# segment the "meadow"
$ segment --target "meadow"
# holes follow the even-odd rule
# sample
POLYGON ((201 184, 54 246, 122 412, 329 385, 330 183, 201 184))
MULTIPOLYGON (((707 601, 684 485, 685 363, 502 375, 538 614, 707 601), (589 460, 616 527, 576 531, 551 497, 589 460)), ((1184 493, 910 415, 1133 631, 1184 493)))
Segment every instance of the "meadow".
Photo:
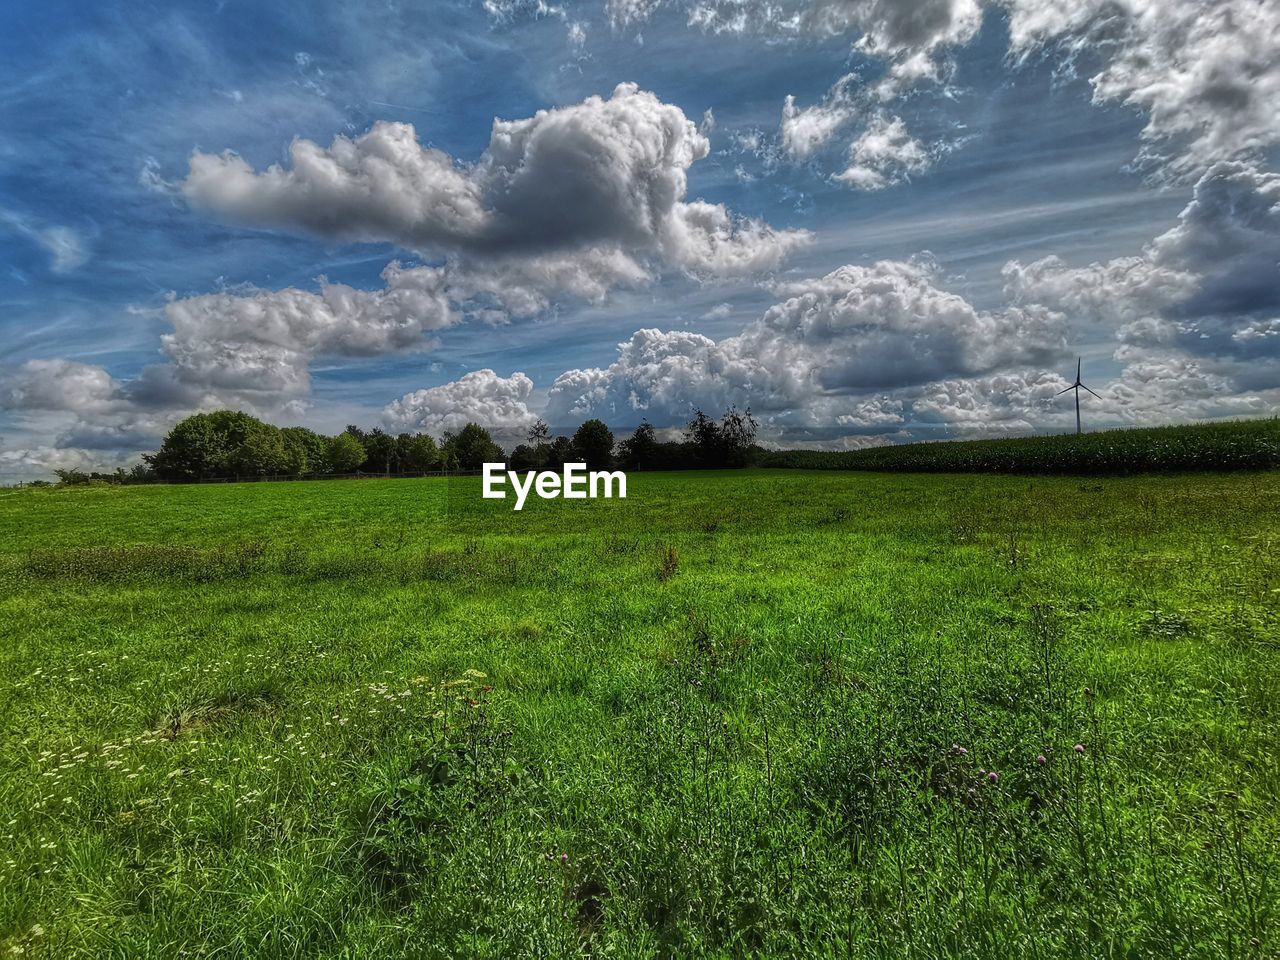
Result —
POLYGON ((631 476, 627 500, 530 501, 521 513, 480 497, 479 478, 0 490, 0 954, 56 958, 385 956, 1280 957, 1280 772, 1280 473, 1254 472, 1090 479, 752 470, 631 476))

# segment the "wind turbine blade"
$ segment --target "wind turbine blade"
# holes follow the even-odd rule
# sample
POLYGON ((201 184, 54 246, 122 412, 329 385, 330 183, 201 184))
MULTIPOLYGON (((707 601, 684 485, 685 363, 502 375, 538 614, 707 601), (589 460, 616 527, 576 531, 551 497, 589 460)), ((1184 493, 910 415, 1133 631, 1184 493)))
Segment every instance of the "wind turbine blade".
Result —
POLYGON ((1081 364, 1082 360, 1078 357, 1077 371, 1077 375, 1076 382, 1079 383, 1081 379, 1081 364))
POLYGON ((1072 385, 1063 390, 1058 392, 1057 396, 1064 394, 1071 391, 1071 390, 1075 389, 1075 385, 1072 385))
POLYGON ((1102 398, 1088 387, 1082 384, 1079 385, 1092 395, 1101 400, 1102 398))

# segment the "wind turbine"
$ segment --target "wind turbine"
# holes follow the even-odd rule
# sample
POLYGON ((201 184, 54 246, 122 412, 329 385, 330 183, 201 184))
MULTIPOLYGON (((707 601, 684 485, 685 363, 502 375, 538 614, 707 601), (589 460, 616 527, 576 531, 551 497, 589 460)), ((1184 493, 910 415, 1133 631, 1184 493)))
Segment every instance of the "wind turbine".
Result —
POLYGON ((1081 434, 1081 422, 1080 411, 1079 390, 1082 388, 1092 395, 1101 400, 1099 396, 1087 386, 1082 383, 1081 376, 1081 361, 1078 356, 1077 375, 1075 382, 1064 390, 1059 392, 1058 396, 1074 390, 1075 392, 1075 404, 1077 435, 1081 434))

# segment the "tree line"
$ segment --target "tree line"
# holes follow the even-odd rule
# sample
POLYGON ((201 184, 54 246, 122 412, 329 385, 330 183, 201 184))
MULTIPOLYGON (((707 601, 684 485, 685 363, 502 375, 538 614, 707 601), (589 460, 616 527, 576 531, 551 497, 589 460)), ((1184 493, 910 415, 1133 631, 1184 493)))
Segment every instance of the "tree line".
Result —
POLYGON ((56 474, 63 485, 198 481, 216 479, 260 479, 268 477, 318 477, 357 474, 392 476, 411 474, 479 471, 485 462, 504 462, 512 470, 559 470, 567 462, 585 462, 590 469, 617 467, 628 470, 714 469, 746 466, 762 452, 754 443, 757 423, 750 412, 730 408, 717 420, 697 410, 679 440, 662 441, 647 420, 619 442, 603 420, 588 419, 570 436, 552 436, 548 425, 539 419, 508 456, 485 428, 471 422, 456 432, 445 432, 439 442, 426 433, 390 434, 376 427, 366 431, 354 424, 332 437, 301 427, 277 427, 243 412, 226 410, 191 415, 174 426, 164 438, 159 449, 130 471, 107 473, 60 470, 56 474))

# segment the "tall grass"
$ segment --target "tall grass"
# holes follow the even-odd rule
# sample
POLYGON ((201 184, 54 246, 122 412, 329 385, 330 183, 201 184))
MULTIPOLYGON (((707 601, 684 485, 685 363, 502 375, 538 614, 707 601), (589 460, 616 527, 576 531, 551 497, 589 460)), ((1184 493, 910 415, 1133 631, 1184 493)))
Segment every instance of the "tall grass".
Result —
POLYGON ((1280 693, 1280 496, 1275 473, 1096 480, 749 472, 634 476, 627 501, 533 502, 519 515, 479 496, 479 481, 382 481, 25 491, 0 503, 0 950, 47 957, 556 956, 1269 957, 1277 951, 1280 693))

